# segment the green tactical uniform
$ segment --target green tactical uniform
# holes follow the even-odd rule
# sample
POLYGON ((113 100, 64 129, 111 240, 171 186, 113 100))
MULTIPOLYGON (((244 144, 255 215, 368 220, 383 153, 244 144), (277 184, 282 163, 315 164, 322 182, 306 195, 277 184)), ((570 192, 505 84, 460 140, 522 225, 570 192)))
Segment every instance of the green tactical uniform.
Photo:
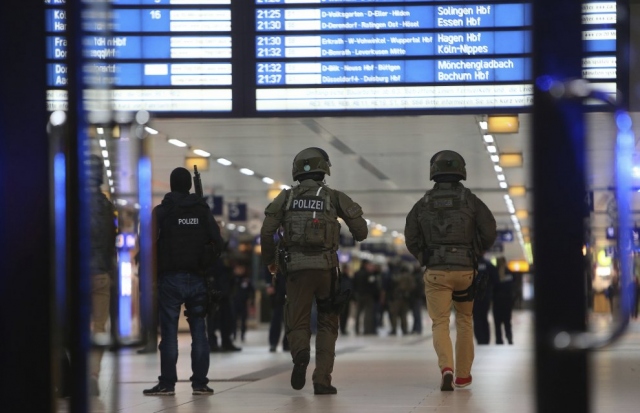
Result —
MULTIPOLYGON (((323 300, 330 297, 332 278, 337 276, 335 268, 339 265, 336 252, 339 246, 340 225, 337 218, 342 218, 357 241, 362 241, 367 237, 368 229, 360 206, 344 193, 329 188, 316 179, 305 179, 305 173, 296 173, 296 161, 294 161, 294 180, 299 178, 300 184, 289 190, 283 190, 265 210, 265 217, 261 231, 262 259, 267 266, 276 262, 276 244, 274 236, 282 225, 284 232, 282 242, 290 258, 286 265, 287 272, 285 314, 286 332, 295 366, 302 359, 301 375, 305 373, 309 358, 311 330, 310 323, 312 299, 323 300)), ((339 315, 335 313, 318 311, 318 330, 316 340, 316 366, 312 378, 314 384, 330 389, 335 353, 335 344, 338 334, 339 315)), ((304 168, 297 168, 305 172, 322 171, 321 176, 329 172, 326 153, 316 148, 310 148, 301 152, 295 159, 299 161, 302 155, 306 155, 304 168), (325 156, 326 166, 320 169, 313 162, 320 152, 325 156), (310 159, 311 167, 306 166, 310 159)), ((304 374, 301 383, 296 383, 292 374, 292 385, 296 390, 304 387, 304 374)))

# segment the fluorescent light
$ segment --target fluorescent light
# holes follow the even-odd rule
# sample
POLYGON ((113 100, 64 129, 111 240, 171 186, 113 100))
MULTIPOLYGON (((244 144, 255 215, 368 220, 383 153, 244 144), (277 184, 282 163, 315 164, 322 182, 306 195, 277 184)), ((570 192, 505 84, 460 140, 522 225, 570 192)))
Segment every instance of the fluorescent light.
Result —
POLYGON ((236 227, 236 225, 232 223, 229 223, 227 226, 228 229, 230 230, 234 230, 236 227))
POLYGON ((494 139, 492 135, 486 134, 488 135, 484 135, 483 138, 486 143, 493 143, 494 141, 494 139))
POLYGON ((503 171, 502 167, 501 167, 498 165, 494 165, 494 170, 497 172, 501 172, 503 171))
POLYGON ((506 182, 500 182, 499 184, 501 188, 506 189, 508 186, 506 182))
POLYGON ((493 145, 488 145, 487 148, 488 152, 493 154, 497 152, 497 148, 493 145))
POLYGON ((280 189, 283 190, 291 189, 290 188, 290 186, 286 185, 280 185, 280 189))
POLYGON ((232 162, 224 158, 218 158, 217 161, 220 165, 221 164, 225 166, 229 166, 232 165, 232 162))
POLYGON ((392 235, 393 237, 397 237, 399 233, 396 231, 392 231, 392 235))
POLYGON ((515 208, 511 205, 509 206, 508 207, 508 211, 510 214, 514 214, 516 212, 515 208))
POLYGON ((112 179, 109 179, 108 181, 110 186, 113 186, 114 182, 112 179))
POLYGON ((108 158, 109 156, 109 152, 105 150, 103 150, 102 153, 103 158, 108 158))
POLYGON ((111 170, 107 169, 106 172, 108 178, 109 176, 109 179, 112 175, 112 174, 111 170))
POLYGON ((102 148, 106 148, 106 140, 104 139, 100 139, 99 141, 100 145, 102 148))
POLYGON ((116 192, 115 191, 115 190, 112 186, 110 189, 111 194, 112 193, 116 192))
POLYGON ((483 130, 487 130, 488 126, 488 123, 485 121, 482 121, 478 122, 481 129, 483 130))
POLYGON ((105 167, 108 168, 110 167, 110 161, 107 159, 105 159, 104 162, 105 167))
POLYGON ((271 178, 267 177, 263 177, 265 178, 262 178, 262 181, 267 184, 273 184, 275 181, 271 178))
POLYGON ((497 177, 499 181, 504 181, 505 179, 505 175, 503 174, 498 174, 497 177))
POLYGON ((186 143, 177 139, 175 139, 171 138, 173 139, 168 139, 167 142, 175 146, 180 147, 184 147, 188 146, 186 143))
POLYGON ((198 155, 205 157, 210 157, 211 155, 210 153, 200 149, 196 149, 192 151, 198 155))
POLYGON ((244 226, 238 226, 238 231, 240 232, 244 232, 246 231, 246 227, 244 226))
POLYGON ((98 134, 104 134, 104 129, 102 127, 98 127, 96 130, 98 134))
POLYGON ((242 168, 238 171, 240 171, 240 173, 251 176, 252 175, 254 175, 254 171, 251 170, 247 168, 242 168))
POLYGON ((155 135, 159 133, 158 131, 147 126, 146 125, 145 130, 150 134, 155 135))
POLYGON ((505 194, 504 197, 505 201, 506 201, 510 200, 510 196, 507 194, 505 194))
POLYGON ((491 155, 491 158, 492 162, 496 163, 499 162, 500 158, 498 155, 491 155))
POLYGON ((518 220, 517 216, 512 214, 510 217, 513 223, 514 221, 514 223, 518 222, 518 220))

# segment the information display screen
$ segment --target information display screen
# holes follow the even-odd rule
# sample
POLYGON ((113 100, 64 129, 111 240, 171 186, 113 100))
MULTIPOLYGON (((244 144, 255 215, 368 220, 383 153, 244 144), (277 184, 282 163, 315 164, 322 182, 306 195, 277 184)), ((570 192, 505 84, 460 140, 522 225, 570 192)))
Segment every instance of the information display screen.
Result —
MULTIPOLYGON (((88 107, 99 98, 105 98, 105 88, 114 110, 125 111, 145 109, 160 112, 232 112, 232 65, 231 0, 111 0, 111 5, 104 12, 88 8, 83 15, 83 55, 88 63, 83 72, 84 82, 89 90, 85 95, 88 107), (90 90, 97 85, 99 90, 90 90)), ((68 84, 66 63, 68 43, 65 37, 67 16, 64 8, 51 7, 46 10, 47 50, 49 87, 62 89, 68 84)), ((53 89, 49 95, 60 96, 53 89)), ((50 6, 55 0, 45 0, 50 6)))
MULTIPOLYGON (((517 1, 452 1, 300 0, 255 0, 256 111, 261 112, 340 111, 390 109, 495 109, 511 111, 521 110, 532 104, 532 19, 530 2, 517 1)), ((589 2, 583 6, 585 78, 609 81, 602 85, 608 91, 615 92, 616 9, 615 2, 589 2)))
MULTIPOLYGON (((286 115, 323 112, 339 114, 358 112, 411 110, 424 112, 453 111, 516 112, 527 110, 533 100, 532 45, 532 2, 521 0, 246 0, 241 6, 231 0, 110 0, 104 10, 88 8, 83 17, 83 56, 87 62, 82 78, 91 90, 85 95, 89 101, 107 96, 116 112, 145 109, 161 113, 215 113, 232 117, 286 115)), ((588 1, 583 4, 583 77, 596 83, 603 91, 616 93, 616 3, 612 1, 588 1)), ((68 50, 66 0, 43 0, 46 6, 48 101, 50 110, 66 108, 68 50)))

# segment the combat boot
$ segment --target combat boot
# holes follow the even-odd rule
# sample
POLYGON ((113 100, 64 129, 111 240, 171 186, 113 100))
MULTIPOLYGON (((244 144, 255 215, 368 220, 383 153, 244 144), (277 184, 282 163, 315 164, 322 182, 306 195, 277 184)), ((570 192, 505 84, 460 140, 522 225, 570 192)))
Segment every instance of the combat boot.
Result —
POLYGON ((310 354, 309 350, 304 350, 297 353, 293 360, 294 365, 291 377, 291 385, 293 389, 297 390, 301 390, 305 386, 306 380, 306 372, 310 359, 310 354))
POLYGON ((337 394, 337 389, 333 386, 332 385, 326 386, 321 384, 315 383, 314 384, 314 394, 317 395, 326 395, 337 394))

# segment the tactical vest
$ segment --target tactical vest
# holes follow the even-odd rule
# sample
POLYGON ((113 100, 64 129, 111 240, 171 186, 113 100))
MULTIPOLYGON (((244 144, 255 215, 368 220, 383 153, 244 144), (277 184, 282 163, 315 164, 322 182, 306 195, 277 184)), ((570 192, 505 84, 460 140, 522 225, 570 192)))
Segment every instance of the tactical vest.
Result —
POLYGON ((473 242, 475 235, 475 212, 472 204, 469 200, 470 190, 460 186, 448 188, 444 188, 440 187, 427 192, 423 200, 423 206, 418 217, 427 250, 423 252, 424 264, 428 267, 440 265, 450 265, 466 267, 475 267, 475 254, 473 248, 473 242))
POLYGON ((158 243, 158 272, 176 272, 180 271, 196 273, 202 273, 212 262, 212 257, 210 251, 211 242, 207 224, 208 220, 209 209, 203 205, 194 205, 186 206, 172 205, 160 224, 160 229, 158 243))
POLYGON ((331 201, 331 194, 329 189, 323 186, 315 187, 308 187, 298 186, 290 190, 285 206, 284 215, 284 242, 292 258, 288 266, 288 271, 294 271, 306 269, 329 269, 337 266, 336 252, 339 246, 340 225, 337 219, 337 211, 335 206, 331 201))

